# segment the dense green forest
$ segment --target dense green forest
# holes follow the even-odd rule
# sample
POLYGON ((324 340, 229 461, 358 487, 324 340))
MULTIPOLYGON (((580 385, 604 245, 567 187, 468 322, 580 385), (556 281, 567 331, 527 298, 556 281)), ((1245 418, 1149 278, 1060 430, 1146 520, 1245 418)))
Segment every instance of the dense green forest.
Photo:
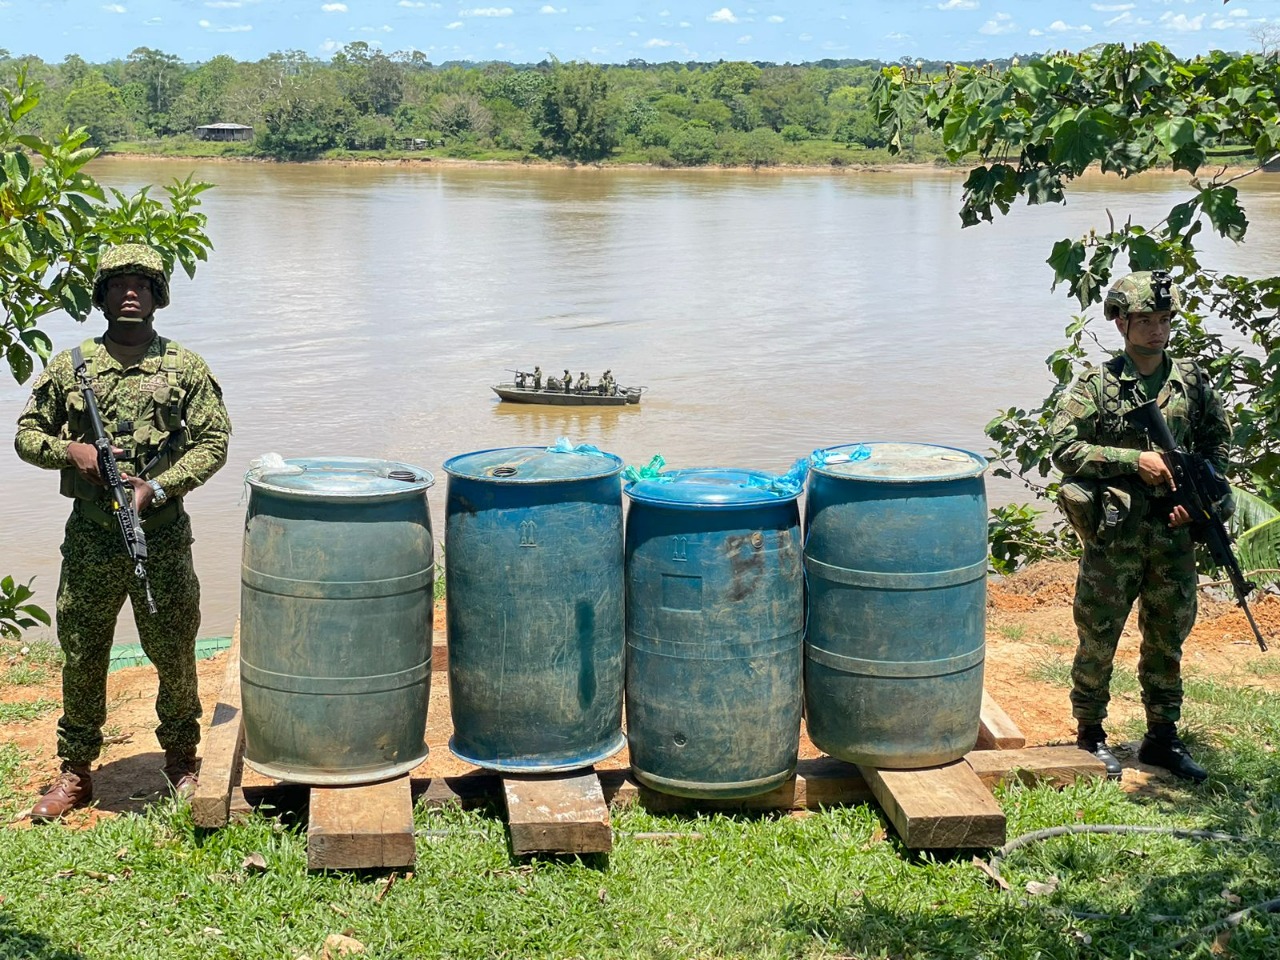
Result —
MULTIPOLYGON (((94 65, 73 54, 57 65, 0 51, 0 78, 23 70, 44 88, 38 108, 22 120, 28 132, 50 137, 65 128, 85 127, 93 146, 124 151, 253 155, 283 159, 303 159, 354 152, 384 154, 420 149, 457 158, 646 163, 661 166, 809 164, 835 165, 883 161, 885 141, 870 102, 870 86, 885 64, 878 61, 828 61, 799 65, 739 62, 600 65, 551 61, 524 66, 501 63, 432 65, 418 52, 389 54, 357 41, 325 61, 294 51, 277 52, 257 62, 239 62, 225 55, 194 65, 161 51, 141 46, 122 59, 94 65), (253 126, 255 135, 249 143, 213 144, 195 140, 195 127, 220 121, 253 126)), ((928 160, 942 156, 941 140, 922 125, 901 161, 928 160)), ((923 63, 924 70, 943 71, 950 64, 923 63)))

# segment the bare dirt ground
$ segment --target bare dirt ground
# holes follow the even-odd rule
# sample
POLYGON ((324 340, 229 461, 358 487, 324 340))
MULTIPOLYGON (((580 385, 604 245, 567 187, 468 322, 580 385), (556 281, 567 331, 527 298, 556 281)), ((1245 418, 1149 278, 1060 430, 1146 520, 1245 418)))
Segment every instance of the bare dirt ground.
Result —
MULTIPOLYGON (((1075 634, 1071 610, 1076 566, 1072 561, 1036 564, 1007 579, 990 581, 988 592, 986 688, 1023 731, 1029 745, 1071 742, 1075 736, 1063 675, 1074 652, 1075 634)), ((149 666, 121 670, 109 675, 107 745, 93 772, 97 805, 70 818, 74 826, 90 826, 100 818, 140 810, 163 795, 162 754, 154 738, 155 673, 149 666)), ((1259 653, 1243 615, 1234 605, 1202 596, 1198 621, 1184 649, 1185 674, 1216 678, 1234 685, 1280 691, 1280 670, 1258 669, 1280 653, 1259 653)), ((34 721, 0 725, 0 742, 14 743, 28 758, 14 786, 35 801, 57 772, 55 749, 57 709, 50 709, 34 721)), ((438 673, 433 682, 427 732, 431 755, 414 773, 415 777, 452 776, 475 769, 451 756, 446 745, 451 731, 447 681, 438 673)), ((199 664, 200 690, 206 718, 211 715, 225 671, 227 652, 199 664)), ((0 703, 61 700, 56 670, 47 682, 0 689, 0 703)), ((1254 614, 1265 636, 1280 641, 1280 597, 1255 595, 1254 614)), ((1113 694, 1110 724, 1142 716, 1141 697, 1137 692, 1113 694)), ((1116 664, 1136 668, 1138 639, 1136 612, 1123 633, 1116 664)), ((1124 785, 1130 789, 1143 789, 1153 771, 1126 762, 1124 785)), ((436 641, 442 643, 445 625, 442 604, 436 611, 436 641)), ((625 750, 598 767, 626 767, 625 750)), ((819 752, 803 737, 801 757, 820 756, 819 752)), ((247 770, 244 784, 270 783, 247 770)))

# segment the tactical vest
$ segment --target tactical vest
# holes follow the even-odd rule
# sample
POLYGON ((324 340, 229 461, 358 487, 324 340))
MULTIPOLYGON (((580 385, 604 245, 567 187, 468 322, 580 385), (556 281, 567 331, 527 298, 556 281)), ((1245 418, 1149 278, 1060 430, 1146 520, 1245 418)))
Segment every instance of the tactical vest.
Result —
MULTIPOLYGON (((114 406, 110 395, 104 396, 96 383, 98 351, 103 350, 102 337, 85 340, 78 348, 85 360, 87 376, 93 385, 106 432, 116 446, 125 451, 116 458, 123 472, 143 477, 144 469, 154 458, 155 462, 146 473, 151 477, 159 476, 179 458, 184 448, 182 409, 185 391, 180 384, 180 345, 174 341, 160 338, 164 353, 160 372, 166 381, 146 396, 134 420, 119 416, 112 420, 107 419, 107 410, 114 406)), ((80 383, 77 377, 66 398, 67 418, 64 439, 92 443, 92 428, 80 383)), ((83 478, 76 468, 61 469, 60 492, 66 497, 94 501, 104 497, 104 490, 83 478)))
MULTIPOLYGON (((1122 353, 1102 364, 1099 379, 1098 409, 1101 420, 1100 426, 1105 433, 1115 437, 1130 434, 1146 436, 1123 420, 1122 412, 1124 408, 1124 385, 1119 376, 1123 370, 1125 358, 1122 353)), ((1204 375, 1196 363, 1190 359, 1174 358, 1174 362, 1187 389, 1188 406, 1191 434, 1195 432, 1203 414, 1204 388, 1204 375)))

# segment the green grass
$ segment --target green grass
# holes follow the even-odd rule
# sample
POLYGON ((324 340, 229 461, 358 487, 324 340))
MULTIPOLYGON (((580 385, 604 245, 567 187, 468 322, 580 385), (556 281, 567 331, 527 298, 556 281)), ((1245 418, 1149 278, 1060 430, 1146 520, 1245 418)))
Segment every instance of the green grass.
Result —
POLYGON ((1248 673, 1260 677, 1267 677, 1280 675, 1280 659, 1265 655, 1250 660, 1245 663, 1244 668, 1248 673))
POLYGON ((18 722, 29 722, 59 706, 58 702, 44 699, 39 699, 31 702, 11 703, 0 703, 0 725, 18 722))
POLYGON ((43 683, 50 679, 52 674, 49 668, 41 664, 24 661, 19 661, 9 666, 0 676, 0 685, 24 686, 43 683))
MULTIPOLYGON (((1068 688, 1072 686, 1072 659, 1050 656, 1046 656, 1035 661, 1025 675, 1034 680, 1068 688)), ((1141 690, 1135 671, 1116 666, 1111 679, 1110 690, 1113 696, 1133 694, 1141 690)))
POLYGON ((1064 647, 1073 646, 1077 643, 1075 639, 1065 637, 1055 632, 1050 632, 1045 639, 1045 642, 1051 646, 1058 647, 1064 647))
POLYGON ((997 627, 997 632, 1008 640, 1015 641, 1021 640, 1025 636, 1027 627, 1023 624, 1005 624, 997 627))
MULTIPOLYGON (((416 809, 418 865, 388 888, 385 877, 307 873, 305 828, 258 813, 246 823, 206 834, 194 829, 186 811, 165 800, 143 815, 103 821, 92 830, 0 830, 0 957, 72 958, 318 958, 326 935, 345 931, 366 945, 368 958, 442 957, 743 958, 958 958, 1211 957, 1209 936, 1171 954, 1168 945, 1240 907, 1280 894, 1280 768, 1269 748, 1280 734, 1280 702, 1268 694, 1198 678, 1189 682, 1184 734, 1214 775, 1206 785, 1190 788, 1170 782, 1131 796, 1109 781, 1082 782, 1064 790, 1016 785, 996 790, 1012 837, 1044 827, 1083 822, 1217 829, 1251 838, 1245 843, 1196 842, 1157 836, 1070 836, 1051 839, 1013 852, 1001 867, 1013 890, 1002 893, 969 862, 973 852, 914 854, 901 848, 872 805, 827 809, 805 817, 743 815, 657 816, 636 808, 614 811, 615 848, 609 859, 512 861, 497 810, 416 809), (649 831, 699 835, 657 844, 635 836, 649 831), (1025 884, 1058 878, 1054 892, 1030 897, 1025 884), (266 872, 252 872, 241 865, 252 852, 266 858, 266 872), (1104 914, 1105 919, 1073 919, 1073 910, 1104 914)), ((1239 960, 1280 956, 1280 916, 1248 917, 1230 938, 1229 955, 1239 960)), ((9 791, 19 757, 13 747, 0 745, 0 820, 31 799, 9 791)))

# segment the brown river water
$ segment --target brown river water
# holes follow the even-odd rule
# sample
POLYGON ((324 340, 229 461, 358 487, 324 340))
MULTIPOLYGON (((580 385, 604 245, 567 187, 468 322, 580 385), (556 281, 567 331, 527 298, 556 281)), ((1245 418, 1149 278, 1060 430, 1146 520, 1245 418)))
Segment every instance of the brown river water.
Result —
MULTIPOLYGON (((228 635, 238 613, 245 468, 257 455, 347 455, 406 460, 438 474, 430 498, 437 537, 444 528, 444 460, 458 453, 509 445, 591 442, 638 465, 660 452, 670 466, 742 466, 781 472, 814 447, 864 440, 915 440, 988 452, 983 426, 1001 407, 1034 405, 1050 384, 1042 359, 1057 346, 1073 312, 1044 262, 1054 241, 1106 225, 1106 213, 1152 223, 1188 194, 1185 175, 1087 179, 1064 207, 1019 208, 998 222, 962 231, 958 216, 963 176, 946 172, 810 173, 623 171, 415 166, 288 165, 118 159, 97 161, 92 172, 104 183, 127 190, 192 174, 218 186, 203 197, 215 251, 193 280, 175 278, 172 306, 157 315, 157 329, 203 354, 222 383, 235 428, 228 466, 189 499, 203 599, 202 636, 228 635), (612 369, 620 384, 648 387, 639 407, 574 409, 501 404, 488 386, 539 363, 546 372, 612 369)), ((0 456, 0 572, 36 578, 37 600, 52 611, 67 502, 57 495, 57 476, 28 466, 6 445, 0 456)), ((1251 228, 1246 244, 1207 241, 1208 265, 1251 274, 1274 273, 1280 258, 1280 175, 1258 175, 1242 183, 1251 228)), ((44 324, 60 350, 102 330, 97 313, 84 326, 58 315, 44 324)), ((0 420, 13 425, 29 391, 0 375, 0 420)), ((992 504, 1024 499, 1019 484, 988 479, 992 504)), ((137 638, 130 613, 124 613, 118 640, 137 638)))

